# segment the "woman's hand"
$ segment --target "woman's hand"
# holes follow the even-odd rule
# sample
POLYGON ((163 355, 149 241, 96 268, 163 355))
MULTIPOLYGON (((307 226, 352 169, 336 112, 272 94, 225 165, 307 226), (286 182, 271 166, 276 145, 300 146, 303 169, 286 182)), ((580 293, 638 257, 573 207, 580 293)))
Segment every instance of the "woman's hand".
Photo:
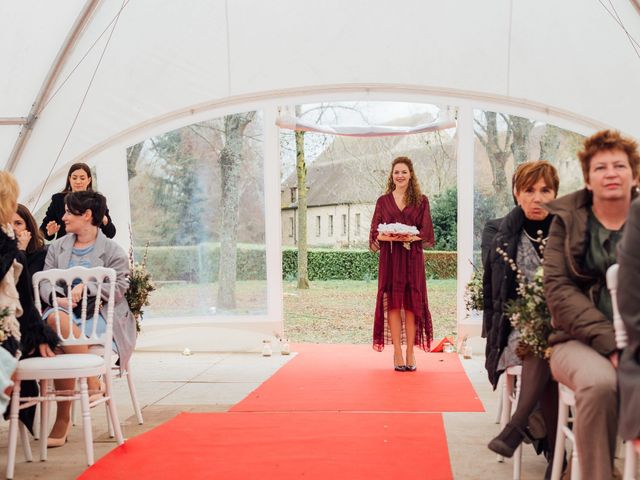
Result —
POLYGON ((102 224, 105 225, 109 224, 108 223, 108 217, 105 215, 102 220, 102 224))
POLYGON ((72 301, 76 304, 80 302, 82 298, 82 294, 84 289, 84 284, 80 283, 79 284, 72 288, 71 293, 72 301))
POLYGON ((613 366, 617 369, 618 367, 619 355, 617 351, 615 351, 611 354, 610 354, 609 358, 613 366))
POLYGON ((56 221, 52 220, 53 221, 48 222, 46 226, 47 235, 50 236, 54 235, 56 233, 60 230, 60 226, 56 221))
POLYGON ((39 350, 41 357, 53 357, 56 355, 55 354, 51 349, 48 344, 44 343, 43 343, 39 345, 39 350))
POLYGON ((27 230, 22 231, 17 237, 17 240, 18 248, 23 251, 26 251, 28 245, 31 239, 31 233, 27 230))
POLYGON ((72 302, 70 306, 67 297, 59 297, 57 300, 57 305, 62 308, 67 309, 73 308, 77 306, 77 302, 72 302))

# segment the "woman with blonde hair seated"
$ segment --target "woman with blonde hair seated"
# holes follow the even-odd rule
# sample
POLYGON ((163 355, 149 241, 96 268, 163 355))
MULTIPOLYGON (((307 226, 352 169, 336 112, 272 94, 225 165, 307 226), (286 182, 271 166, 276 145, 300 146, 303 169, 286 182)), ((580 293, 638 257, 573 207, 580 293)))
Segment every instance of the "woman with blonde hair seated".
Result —
MULTIPOLYGON (((14 356, 24 358, 35 356, 53 356, 58 340, 56 333, 42 322, 34 304, 30 273, 26 267, 27 263, 24 253, 19 248, 11 225, 17 208, 18 185, 13 175, 5 171, 0 171, 0 308, 7 308, 7 315, 3 317, 0 332, 1 346, 14 356)), ((20 409, 20 419, 30 430, 32 427, 35 408, 20 409)), ((22 382, 21 390, 25 396, 35 396, 39 393, 36 382, 22 382)))

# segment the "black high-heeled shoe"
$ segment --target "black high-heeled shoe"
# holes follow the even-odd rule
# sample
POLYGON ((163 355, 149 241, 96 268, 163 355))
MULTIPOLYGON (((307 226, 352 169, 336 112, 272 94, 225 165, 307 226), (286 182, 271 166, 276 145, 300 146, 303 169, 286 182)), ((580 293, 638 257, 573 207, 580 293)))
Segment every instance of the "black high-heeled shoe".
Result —
POLYGON ((509 422, 499 434, 489 442, 488 447, 489 449, 498 454, 508 458, 512 457, 515 450, 522 442, 525 436, 525 432, 523 430, 509 422))

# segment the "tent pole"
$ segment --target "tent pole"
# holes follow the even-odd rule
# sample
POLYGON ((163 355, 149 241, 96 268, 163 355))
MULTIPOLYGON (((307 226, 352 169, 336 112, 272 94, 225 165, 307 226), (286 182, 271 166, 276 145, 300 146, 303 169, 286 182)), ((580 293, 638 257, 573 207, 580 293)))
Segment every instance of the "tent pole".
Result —
POLYGON ((59 77, 62 70, 71 53, 75 47, 91 16, 98 6, 101 0, 87 0, 84 6, 70 30, 44 80, 28 115, 22 127, 6 165, 7 170, 13 172, 17 165, 24 149, 30 137, 39 114, 48 98, 51 91, 59 77))

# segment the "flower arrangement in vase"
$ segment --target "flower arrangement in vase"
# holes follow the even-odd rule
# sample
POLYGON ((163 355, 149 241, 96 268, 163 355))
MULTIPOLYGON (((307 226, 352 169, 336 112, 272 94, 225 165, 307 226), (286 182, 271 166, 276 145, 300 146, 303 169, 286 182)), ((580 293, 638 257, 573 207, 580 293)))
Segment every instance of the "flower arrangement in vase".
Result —
POLYGON ((480 311, 484 310, 483 287, 483 275, 482 270, 478 269, 472 262, 473 270, 471 278, 465 288, 465 293, 464 297, 465 301, 465 305, 468 311, 480 311))
POLYGON ((136 320, 136 331, 141 332, 141 321, 143 313, 143 307, 149 305, 149 294, 156 289, 150 273, 146 267, 148 248, 149 244, 147 242, 142 262, 140 263, 134 261, 133 246, 132 242, 129 251, 130 274, 129 275, 129 287, 125 295, 127 301, 130 309, 136 320))

